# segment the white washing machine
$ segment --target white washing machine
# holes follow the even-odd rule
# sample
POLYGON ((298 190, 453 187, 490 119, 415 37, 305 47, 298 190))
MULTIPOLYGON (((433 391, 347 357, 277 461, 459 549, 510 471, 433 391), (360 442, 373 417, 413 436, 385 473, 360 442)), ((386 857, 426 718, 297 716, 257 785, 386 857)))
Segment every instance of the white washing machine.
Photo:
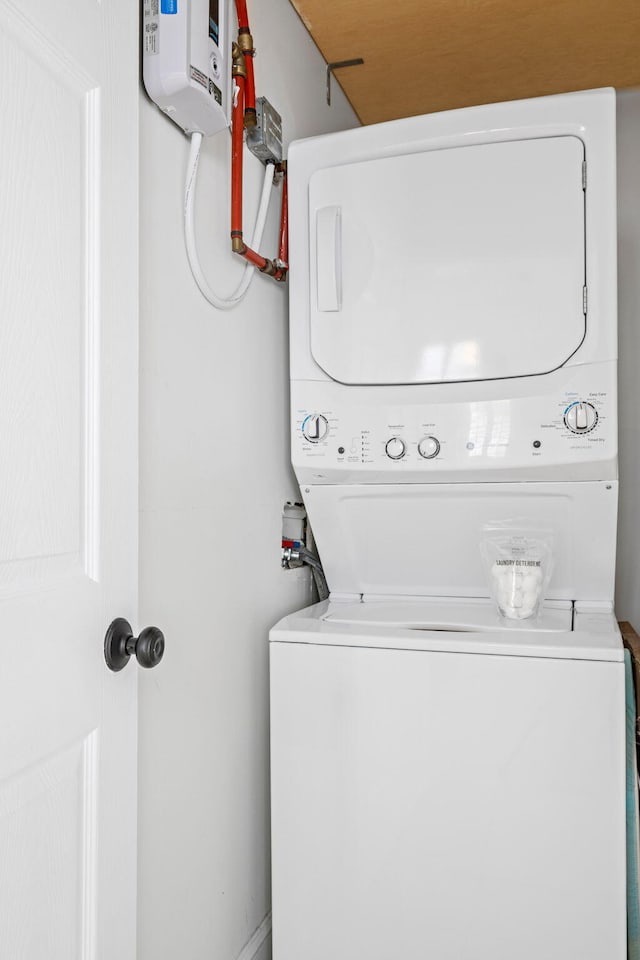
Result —
POLYGON ((617 499, 615 95, 601 90, 412 118, 300 142, 290 150, 292 458, 330 587, 330 600, 286 618, 270 632, 274 960, 395 960, 406 957, 452 960, 619 960, 626 957, 624 671, 622 644, 613 611, 617 499), (484 526, 517 521, 552 530, 555 563, 544 606, 537 620, 510 621, 497 616, 479 553, 484 526))

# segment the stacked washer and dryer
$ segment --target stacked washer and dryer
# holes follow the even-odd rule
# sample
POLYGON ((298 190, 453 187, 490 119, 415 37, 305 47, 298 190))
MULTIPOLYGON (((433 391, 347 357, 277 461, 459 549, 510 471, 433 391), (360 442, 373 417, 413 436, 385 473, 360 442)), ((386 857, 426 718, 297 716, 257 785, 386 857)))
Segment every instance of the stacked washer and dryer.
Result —
POLYGON ((290 149, 292 458, 331 591, 330 598, 280 621, 270 636, 274 960, 623 960, 626 954, 625 859, 625 673, 622 643, 613 610, 617 504, 616 325, 616 144, 614 91, 598 90, 417 117, 298 142, 290 149), (486 525, 516 523, 552 531, 553 574, 536 619, 501 618, 490 595, 480 547, 486 525))

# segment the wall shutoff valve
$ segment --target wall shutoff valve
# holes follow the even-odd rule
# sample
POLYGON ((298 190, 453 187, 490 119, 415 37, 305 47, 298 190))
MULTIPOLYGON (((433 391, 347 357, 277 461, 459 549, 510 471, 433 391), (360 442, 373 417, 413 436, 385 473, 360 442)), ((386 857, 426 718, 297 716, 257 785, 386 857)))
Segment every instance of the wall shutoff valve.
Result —
POLYGON ((284 504, 282 523, 282 553, 281 564, 284 569, 293 569, 303 566, 303 561, 299 554, 300 547, 304 547, 306 538, 306 511, 302 503, 289 501, 284 504))

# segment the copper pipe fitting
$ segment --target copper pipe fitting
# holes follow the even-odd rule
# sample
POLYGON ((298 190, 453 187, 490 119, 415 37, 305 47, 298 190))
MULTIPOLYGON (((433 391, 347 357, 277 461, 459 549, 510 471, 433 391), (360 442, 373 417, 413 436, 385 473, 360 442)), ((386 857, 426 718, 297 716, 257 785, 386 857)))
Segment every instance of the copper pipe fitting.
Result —
POLYGON ((232 58, 233 62, 232 69, 232 77, 240 76, 246 79, 247 75, 247 71, 245 62, 244 55, 237 43, 235 41, 232 46, 232 58))
POLYGON ((289 268, 287 263, 279 258, 277 258, 273 261, 276 268, 276 271, 273 277, 276 281, 281 282, 285 282, 287 279, 288 270, 289 268))
POLYGON ((240 29, 237 42, 244 55, 253 56, 255 55, 255 50, 253 44, 253 38, 251 34, 240 29))
POLYGON ((241 27, 238 34, 237 45, 241 52, 244 59, 245 75, 247 79, 247 85, 244 118, 244 127, 248 130, 257 127, 257 118, 255 106, 255 87, 253 61, 255 54, 255 50, 253 44, 253 38, 249 30, 248 26, 241 27))
POLYGON ((260 267, 260 272, 272 277, 277 277, 278 269, 274 261, 267 258, 265 264, 261 269, 260 267))
POLYGON ((232 251, 234 254, 243 255, 247 249, 245 244, 244 244, 242 236, 232 236, 231 241, 232 251))

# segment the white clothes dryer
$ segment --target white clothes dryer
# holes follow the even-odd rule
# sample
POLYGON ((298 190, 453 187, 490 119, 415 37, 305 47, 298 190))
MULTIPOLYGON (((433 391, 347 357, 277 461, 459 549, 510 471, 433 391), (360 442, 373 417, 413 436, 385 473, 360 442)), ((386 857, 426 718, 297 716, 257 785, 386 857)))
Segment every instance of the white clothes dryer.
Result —
POLYGON ((329 601, 291 615, 270 632, 274 960, 515 960, 622 960, 625 956, 625 831, 624 666, 621 638, 613 614, 617 506, 615 96, 610 89, 414 117, 292 144, 289 156, 291 251, 291 456, 331 591, 329 601), (555 564, 542 612, 536 620, 502 621, 491 600, 479 550, 484 525, 519 521, 552 531, 555 564))

